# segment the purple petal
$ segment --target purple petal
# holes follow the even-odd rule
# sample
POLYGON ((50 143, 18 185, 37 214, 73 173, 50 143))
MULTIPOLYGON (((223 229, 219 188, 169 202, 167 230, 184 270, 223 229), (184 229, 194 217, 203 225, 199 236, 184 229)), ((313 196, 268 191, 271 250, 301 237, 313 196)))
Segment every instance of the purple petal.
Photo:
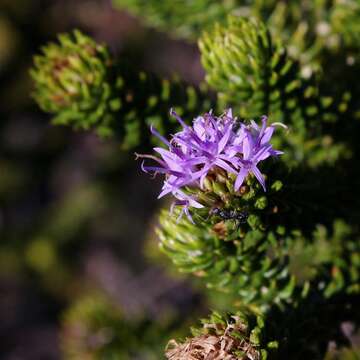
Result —
POLYGON ((187 217, 191 223, 195 224, 194 220, 193 220, 188 207, 184 207, 183 210, 185 213, 187 217))
POLYGON ((159 199, 173 192, 172 191, 171 189, 164 189, 157 197, 157 199, 159 199))
POLYGON ((246 135, 243 141, 243 158, 246 160, 248 160, 251 156, 253 149, 254 144, 251 133, 249 132, 247 132, 247 137, 246 135))
POLYGON ((270 150, 271 156, 278 156, 284 154, 284 152, 282 151, 272 149, 270 150))
POLYGON ((182 163, 181 164, 186 167, 191 166, 203 164, 208 161, 208 157, 202 156, 201 157, 190 159, 182 161, 182 163))
POLYGON ((271 155, 270 151, 272 147, 271 145, 269 145, 261 147, 253 157, 252 160, 252 162, 256 163, 260 161, 264 160, 267 158, 271 155))
POLYGON ((249 171, 245 168, 241 168, 239 173, 237 177, 235 183, 234 188, 235 192, 236 190, 237 192, 243 183, 246 176, 248 175, 249 171))
POLYGON ((233 118, 232 109, 230 108, 228 109, 227 109, 225 113, 226 117, 230 118, 231 120, 233 118))
POLYGON ((205 167, 201 170, 202 174, 200 178, 200 186, 203 190, 204 185, 204 182, 209 170, 211 167, 212 166, 209 166, 205 167))
POLYGON ((171 108, 170 111, 170 115, 176 118, 176 119, 181 125, 184 129, 190 129, 189 127, 181 118, 175 111, 175 110, 171 108))
POLYGON ((182 171, 182 167, 179 165, 179 161, 181 161, 177 155, 165 149, 156 147, 156 148, 153 149, 160 154, 167 165, 170 169, 178 171, 182 171))
POLYGON ((226 128, 224 136, 221 139, 218 144, 218 153, 222 152, 227 144, 229 139, 232 132, 232 124, 228 123, 226 128))
POLYGON ((238 172, 223 160, 221 159, 219 159, 215 161, 215 164, 225 170, 231 173, 237 174, 236 173, 238 172))
POLYGON ((250 123, 252 128, 257 132, 261 131, 260 130, 260 129, 257 123, 253 120, 251 120, 250 123))
POLYGON ((152 166, 144 166, 144 160, 141 165, 141 169, 146 173, 150 172, 151 171, 158 173, 168 174, 169 172, 169 170, 164 168, 152 166))
POLYGON ((274 131, 274 127, 272 126, 269 127, 268 126, 264 132, 263 136, 262 136, 260 144, 263 145, 266 143, 268 143, 270 141, 274 131))
POLYGON ((157 131, 153 125, 151 125, 150 128, 151 133, 155 136, 165 144, 170 147, 171 146, 168 140, 164 137, 157 131))
POLYGON ((265 192, 266 190, 265 183, 265 179, 264 177, 256 166, 253 166, 251 169, 252 172, 260 183, 264 190, 265 192))
POLYGON ((267 123, 268 119, 267 116, 263 115, 261 118, 262 124, 262 126, 260 130, 259 137, 263 137, 262 136, 264 133, 267 127, 267 123))

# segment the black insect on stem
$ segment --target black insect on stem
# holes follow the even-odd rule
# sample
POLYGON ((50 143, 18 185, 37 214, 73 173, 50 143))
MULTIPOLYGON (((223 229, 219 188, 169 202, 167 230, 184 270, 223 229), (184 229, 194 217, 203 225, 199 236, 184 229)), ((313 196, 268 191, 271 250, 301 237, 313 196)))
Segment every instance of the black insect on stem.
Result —
POLYGON ((237 228, 239 228, 241 224, 246 223, 248 217, 248 213, 245 211, 231 210, 227 209, 215 208, 211 210, 211 214, 217 216, 219 216, 222 220, 226 221, 227 220, 232 220, 236 222, 237 224, 237 228))
POLYGON ((228 313, 226 314, 227 322, 230 325, 232 325, 236 323, 236 319, 233 317, 231 313, 228 313))

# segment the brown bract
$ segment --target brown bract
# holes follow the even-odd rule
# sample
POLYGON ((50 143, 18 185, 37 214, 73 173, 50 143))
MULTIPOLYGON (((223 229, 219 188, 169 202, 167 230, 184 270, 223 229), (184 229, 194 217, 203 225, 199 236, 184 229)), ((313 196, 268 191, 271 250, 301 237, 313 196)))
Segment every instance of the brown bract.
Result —
MULTIPOLYGON (((228 325, 223 335, 211 334, 205 334, 188 339, 183 343, 179 343, 172 339, 167 345, 166 354, 167 359, 172 360, 260 360, 260 352, 250 343, 249 339, 245 337, 241 339, 232 336, 233 331, 242 332, 236 326, 234 329, 233 325, 228 325)), ((214 325, 210 325, 211 328, 214 325)))
POLYGON ((226 238, 227 234, 227 229, 226 225, 224 221, 222 221, 215 224, 212 229, 215 234, 221 239, 222 239, 226 238))

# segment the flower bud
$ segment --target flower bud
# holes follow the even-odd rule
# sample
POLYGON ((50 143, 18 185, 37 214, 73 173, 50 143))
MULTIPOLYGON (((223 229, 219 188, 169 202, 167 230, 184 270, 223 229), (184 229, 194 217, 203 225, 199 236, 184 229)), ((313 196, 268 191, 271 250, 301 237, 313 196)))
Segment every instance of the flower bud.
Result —
POLYGON ((114 119, 114 113, 120 106, 119 100, 115 99, 110 81, 112 74, 112 60, 106 47, 97 43, 89 37, 76 30, 71 34, 63 34, 59 36, 58 43, 51 43, 44 47, 41 55, 34 56, 34 66, 30 73, 34 81, 33 97, 44 111, 54 114, 53 124, 70 125, 76 128, 83 129, 95 128, 98 134, 102 136, 111 136, 111 129, 109 125, 114 119))

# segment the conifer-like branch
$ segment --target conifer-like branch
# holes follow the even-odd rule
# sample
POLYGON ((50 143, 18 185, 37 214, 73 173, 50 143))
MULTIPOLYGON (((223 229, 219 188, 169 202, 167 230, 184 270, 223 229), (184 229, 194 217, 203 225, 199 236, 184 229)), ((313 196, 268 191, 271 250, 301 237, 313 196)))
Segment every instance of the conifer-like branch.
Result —
POLYGON ((323 162, 333 163, 340 157, 345 156, 348 152, 343 144, 336 144, 331 140, 332 152, 327 151, 326 138, 333 139, 332 134, 327 133, 329 124, 339 119, 342 113, 346 112, 351 98, 348 93, 337 100, 329 96, 321 95, 316 79, 312 77, 306 79, 302 76, 299 63, 291 59, 287 54, 286 48, 280 43, 273 40, 271 35, 264 23, 251 19, 235 17, 229 17, 227 25, 217 25, 213 31, 204 34, 199 42, 203 65, 206 70, 206 79, 209 84, 218 94, 219 101, 227 106, 232 105, 236 112, 245 118, 251 118, 264 114, 289 126, 292 134, 281 140, 289 150, 286 156, 288 161, 302 163, 306 162, 312 166, 316 166, 323 162))
POLYGON ((169 108, 174 107, 180 113, 187 114, 193 116, 198 109, 203 107, 208 109, 211 105, 207 92, 185 84, 175 78, 171 80, 161 79, 154 75, 138 71, 122 63, 117 63, 110 54, 106 46, 99 44, 79 31, 60 35, 58 43, 51 43, 44 47, 42 55, 35 56, 34 60, 35 64, 31 72, 34 83, 33 97, 43 110, 53 115, 52 123, 56 125, 71 125, 74 129, 95 130, 98 135, 104 138, 113 136, 117 136, 125 148, 130 148, 142 145, 148 140, 147 130, 152 123, 163 133, 172 132, 176 126, 174 121, 169 121, 169 108))

